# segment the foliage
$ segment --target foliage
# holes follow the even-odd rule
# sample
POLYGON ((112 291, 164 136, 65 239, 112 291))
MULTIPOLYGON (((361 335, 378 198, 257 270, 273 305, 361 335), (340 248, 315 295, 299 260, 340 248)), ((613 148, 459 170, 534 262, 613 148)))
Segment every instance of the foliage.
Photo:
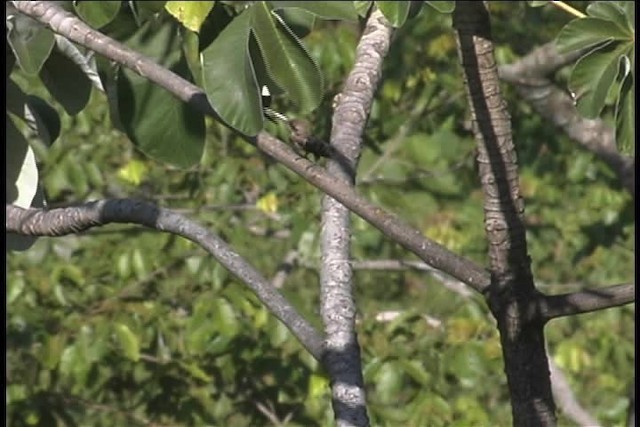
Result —
MULTIPOLYGON (((7 261, 7 408, 10 425, 268 425, 262 408, 295 425, 329 425, 333 420, 325 373, 290 334, 246 289, 199 249, 180 238, 127 226, 114 225, 75 236, 39 239, 27 252, 9 254, 7 261)), ((270 278, 290 249, 301 254, 282 291, 319 328, 317 278, 320 193, 243 142, 219 122, 195 116, 129 72, 98 63, 106 95, 80 79, 56 92, 41 72, 52 69, 50 81, 66 82, 63 71, 78 72, 79 65, 49 66, 60 46, 38 26, 30 30, 36 46, 10 32, 9 43, 18 68, 9 66, 7 139, 33 151, 43 194, 50 206, 121 195, 150 199, 182 211, 212 228, 270 278), (183 127, 164 138, 159 126, 180 121, 183 127), (151 103, 126 102, 144 93, 151 103), (156 160, 178 163, 181 169, 156 160)), ((149 2, 127 2, 107 24, 106 11, 77 12, 96 27, 152 56, 203 86, 224 122, 252 134, 263 127, 260 105, 260 85, 275 84, 273 109, 303 113, 299 105, 321 103, 311 116, 321 136, 327 136, 332 98, 352 64, 358 29, 356 22, 333 22, 338 18, 356 20, 356 10, 338 2, 320 16, 319 2, 260 2, 244 10, 237 2, 216 2, 199 29, 195 45, 187 8, 178 17, 149 2), (297 80, 282 77, 283 70, 265 60, 278 54, 307 65, 297 80), (221 75, 228 91, 238 90, 252 98, 245 104, 214 84, 221 75), (225 65, 221 58, 236 58, 237 64, 225 65), (313 69, 323 70, 323 87, 313 69), (309 16, 323 18, 311 27, 309 16), (326 87, 324 99, 314 99, 326 87)), ((465 124, 464 91, 456 63, 456 50, 448 17, 427 6, 398 30, 367 128, 358 184, 364 195, 390 209, 458 253, 485 264, 482 200, 473 159, 473 142, 465 124)), ((511 418, 497 332, 483 300, 454 294, 422 271, 359 271, 355 274, 360 315, 358 327, 373 425, 508 425, 511 418), (377 313, 397 309, 403 314, 389 322, 376 321, 377 313)), ((545 292, 558 293, 576 289, 571 284, 598 285, 630 280, 634 264, 634 203, 606 166, 543 122, 528 106, 507 90, 518 151, 534 275, 545 292)), ((547 329, 549 351, 566 372, 580 401, 606 425, 624 425, 633 356, 633 306, 551 322, 547 329)), ((499 58, 510 60, 556 35, 566 21, 553 8, 521 9, 522 19, 513 22, 511 4, 492 4, 499 58)), ((353 259, 406 259, 406 253, 358 218, 354 218, 353 259)), ((15 176, 27 176, 26 162, 16 161, 15 176)), ((28 206, 38 194, 19 194, 28 206)), ((15 28, 34 24, 16 17, 15 28)))
POLYGON ((586 9, 587 17, 577 19, 566 25, 558 35, 557 43, 560 51, 585 50, 585 54, 576 64, 572 71, 569 83, 569 87, 575 96, 577 108, 586 118, 598 118, 606 104, 613 104, 615 117, 616 139, 619 145, 626 151, 630 151, 634 148, 635 134, 635 106, 632 98, 634 91, 634 77, 631 71, 635 69, 635 16, 633 3, 628 1, 610 2, 599 1, 592 4, 586 9))

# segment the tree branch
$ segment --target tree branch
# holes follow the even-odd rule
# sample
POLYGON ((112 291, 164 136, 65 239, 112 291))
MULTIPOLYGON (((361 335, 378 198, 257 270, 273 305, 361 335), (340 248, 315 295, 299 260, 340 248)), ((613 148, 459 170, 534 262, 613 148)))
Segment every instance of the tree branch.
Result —
POLYGON ((580 404, 577 400, 563 371, 557 366, 552 357, 548 355, 550 373, 553 393, 563 413, 579 425, 587 427, 597 427, 601 424, 585 409, 580 404))
POLYGON ((25 209, 11 205, 6 205, 6 232, 34 236, 59 236, 81 232, 92 227, 115 223, 133 223, 145 226, 156 230, 179 235, 201 246, 233 274, 248 285, 266 307, 289 328, 308 351, 318 360, 322 360, 323 354, 322 337, 266 279, 219 237, 206 228, 187 218, 171 211, 146 202, 127 199, 114 199, 91 202, 77 206, 47 210, 31 208, 25 209))
POLYGON ((548 321, 555 318, 585 313, 628 304, 635 300, 635 284, 622 284, 603 288, 591 289, 587 289, 572 293, 556 295, 539 295, 537 303, 538 314, 544 322, 548 321))
POLYGON ((528 319, 532 301, 537 294, 534 283, 527 248, 523 201, 518 180, 518 166, 509 114, 501 93, 494 51, 489 14, 483 2, 457 1, 453 14, 453 25, 455 29, 459 56, 463 71, 474 136, 478 152, 477 159, 479 175, 484 197, 485 233, 487 237, 490 268, 492 281, 486 298, 492 313, 497 320, 511 401, 514 425, 533 426, 556 426, 556 417, 544 340, 543 324, 528 319))
MULTIPOLYGON (((352 211, 376 227, 392 240, 397 242, 429 264, 458 279, 480 292, 488 286, 490 278, 486 270, 469 260, 451 252, 436 242, 423 236, 422 232, 406 224, 402 220, 371 203, 352 189, 339 182, 319 166, 297 155, 288 145, 265 132, 261 132, 256 138, 243 138, 315 186, 339 201, 352 211)), ((215 112, 208 102, 205 94, 200 88, 114 40, 89 27, 73 15, 63 10, 54 3, 39 1, 15 1, 16 9, 46 25, 59 34, 129 68, 156 83, 204 114, 216 116, 215 112)))
MULTIPOLYGON (((355 331, 356 306, 353 295, 353 273, 350 261, 351 232, 350 211, 335 198, 325 195, 322 201, 322 222, 321 237, 322 259, 320 274, 321 292, 320 296, 321 312, 325 330, 325 362, 331 381, 333 406, 338 426, 369 426, 369 421, 367 413, 364 383, 360 358, 360 349, 355 331)), ((392 28, 380 10, 374 9, 367 20, 365 27, 356 49, 356 60, 342 91, 337 95, 331 135, 331 144, 340 155, 339 159, 328 159, 327 172, 348 187, 353 187, 356 168, 362 149, 362 136, 381 74, 382 62, 388 51, 392 32, 392 28)))

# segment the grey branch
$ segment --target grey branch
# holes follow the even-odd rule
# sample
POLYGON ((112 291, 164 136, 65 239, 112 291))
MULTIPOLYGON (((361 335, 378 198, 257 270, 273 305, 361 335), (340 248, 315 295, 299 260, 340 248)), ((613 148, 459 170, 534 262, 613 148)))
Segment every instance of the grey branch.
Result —
POLYGON ((248 285, 269 310, 288 327, 310 353, 318 360, 322 360, 323 354, 322 337, 265 278, 218 236, 202 226, 184 216, 146 202, 127 199, 113 199, 97 201, 70 207, 47 210, 31 208, 25 209, 11 205, 6 205, 6 231, 22 235, 39 236, 60 236, 79 232, 98 226, 114 223, 132 223, 142 225, 156 230, 179 235, 199 245, 214 257, 233 274, 248 285))
MULTIPOLYGON (((325 332, 325 365, 331 379, 332 399, 337 425, 341 427, 368 426, 369 422, 366 406, 365 390, 360 357, 360 349, 355 331, 356 307, 353 294, 353 272, 350 261, 351 229, 349 209, 332 197, 325 195, 322 201, 322 223, 321 238, 322 260, 320 273, 321 291, 320 295, 321 311, 325 332)), ((329 159, 327 168, 328 172, 347 187, 352 187, 355 180, 355 172, 362 146, 362 136, 381 74, 382 63, 389 49, 392 28, 380 11, 374 8, 367 21, 356 50, 356 59, 353 67, 347 78, 343 89, 336 99, 331 136, 331 146, 337 154, 329 159)))

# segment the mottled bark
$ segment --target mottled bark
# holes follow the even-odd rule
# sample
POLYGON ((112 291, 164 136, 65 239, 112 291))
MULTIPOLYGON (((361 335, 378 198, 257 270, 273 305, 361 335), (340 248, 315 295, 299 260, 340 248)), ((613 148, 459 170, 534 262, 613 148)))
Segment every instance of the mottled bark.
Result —
MULTIPOLYGON (((325 329, 325 366, 330 374, 333 406, 338 427, 369 426, 359 346, 355 329, 356 305, 353 293, 353 271, 351 265, 351 232, 350 211, 342 203, 325 194, 322 203, 322 228, 321 232, 322 264, 320 271, 321 291, 321 312, 325 329)), ((336 99, 331 136, 331 146, 340 156, 331 156, 327 165, 327 171, 346 186, 353 186, 356 167, 362 148, 362 136, 381 74, 382 62, 388 51, 392 32, 392 28, 380 11, 374 10, 367 20, 363 33, 356 50, 356 60, 342 90, 336 99)))
POLYGON ((543 332, 543 322, 533 312, 537 295, 531 272, 523 222, 524 204, 519 190, 517 160, 512 138, 510 118, 501 94, 490 29, 489 15, 483 2, 457 2, 453 17, 472 119, 474 137, 477 143, 479 175, 484 194, 485 231, 488 238, 491 284, 486 295, 491 310, 497 321, 500 333, 505 367, 512 406, 513 424, 519 426, 552 426, 556 424, 555 405, 553 400, 543 332))

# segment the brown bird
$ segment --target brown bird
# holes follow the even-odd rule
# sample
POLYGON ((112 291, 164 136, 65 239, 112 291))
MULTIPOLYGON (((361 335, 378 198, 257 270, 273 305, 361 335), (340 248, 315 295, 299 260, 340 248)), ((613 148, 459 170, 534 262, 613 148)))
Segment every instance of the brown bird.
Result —
POLYGON ((330 158, 336 153, 334 147, 322 140, 313 136, 311 130, 311 125, 307 120, 301 119, 293 119, 288 121, 291 132, 290 140, 294 145, 305 153, 313 154, 317 159, 321 157, 330 158))

